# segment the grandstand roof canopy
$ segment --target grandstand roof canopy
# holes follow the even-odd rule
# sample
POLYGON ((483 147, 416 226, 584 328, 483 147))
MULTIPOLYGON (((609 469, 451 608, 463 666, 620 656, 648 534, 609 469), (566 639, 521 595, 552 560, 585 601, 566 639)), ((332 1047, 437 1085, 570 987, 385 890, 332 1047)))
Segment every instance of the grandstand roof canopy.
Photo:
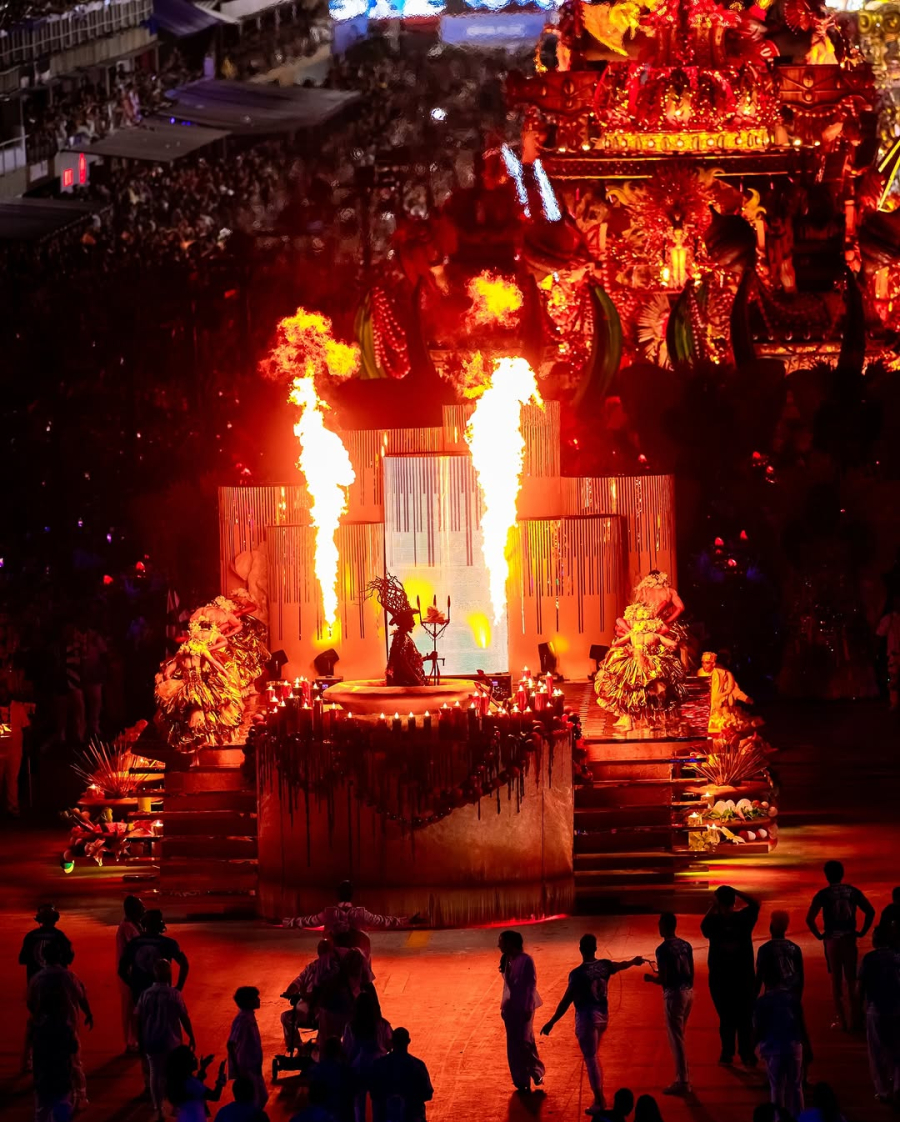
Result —
POLYGON ((168 115, 177 119, 238 134, 271 134, 304 130, 321 125, 361 98, 358 92, 314 88, 269 86, 249 82, 203 79, 169 92, 170 104, 168 115))
POLYGON ((171 123, 165 119, 146 119, 138 127, 121 129, 97 142, 71 146, 71 150, 88 153, 92 155, 134 159, 158 163, 170 163, 228 136, 227 130, 171 123))
POLYGON ((85 222, 92 214, 100 212, 105 208, 94 203, 36 198, 17 198, 0 202, 0 241, 40 241, 85 222))

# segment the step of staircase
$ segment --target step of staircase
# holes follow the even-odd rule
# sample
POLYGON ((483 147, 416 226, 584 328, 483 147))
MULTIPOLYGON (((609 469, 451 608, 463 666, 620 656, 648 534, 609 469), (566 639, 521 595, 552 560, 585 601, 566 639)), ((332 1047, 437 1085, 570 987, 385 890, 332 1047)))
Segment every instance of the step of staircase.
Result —
POLYGON ((222 767, 215 765, 201 765, 185 771, 175 770, 166 772, 166 797, 183 793, 196 794, 210 792, 227 792, 247 790, 247 782, 241 769, 236 767, 222 767))
POLYGON ((628 852, 639 852, 659 847, 665 849, 670 848, 672 839, 672 826, 668 823, 657 825, 641 825, 603 829, 580 829, 574 840, 574 854, 606 852, 619 855, 628 852))
POLYGON ((257 839, 256 835, 248 836, 187 834, 182 835, 165 833, 159 839, 160 852, 163 859, 167 861, 173 858, 205 859, 210 858, 229 859, 252 859, 257 857, 257 839))
POLYGON ((664 868, 675 870, 694 867, 695 855, 674 853, 667 849, 662 847, 643 850, 635 850, 624 852, 575 852, 574 862, 576 875, 582 871, 609 869, 629 869, 638 870, 664 868))
POLYGON ((225 888, 229 891, 256 889, 258 866, 256 858, 228 858, 171 856, 160 862, 160 886, 165 891, 169 891, 214 894, 225 888))
POLYGON ((173 811, 180 813, 199 811, 212 811, 255 812, 257 808, 257 800, 255 790, 244 788, 224 791, 218 790, 180 792, 170 792, 167 787, 164 803, 164 814, 173 811))
POLYGON ((660 826, 670 827, 672 811, 671 805, 641 805, 624 807, 612 805, 604 807, 575 807, 574 820, 576 830, 600 830, 625 827, 647 827, 660 826))
POLYGON ((128 816, 132 820, 150 820, 163 822, 163 836, 181 835, 204 836, 257 836, 257 811, 233 810, 229 808, 205 810, 170 809, 151 813, 135 812, 128 816))

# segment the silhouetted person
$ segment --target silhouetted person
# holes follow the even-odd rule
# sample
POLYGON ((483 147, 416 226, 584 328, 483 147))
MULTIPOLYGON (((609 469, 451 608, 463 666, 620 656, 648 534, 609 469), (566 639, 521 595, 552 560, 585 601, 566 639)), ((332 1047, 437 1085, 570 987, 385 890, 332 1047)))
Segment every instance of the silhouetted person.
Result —
POLYGON ((46 965, 45 956, 45 949, 51 943, 57 944, 62 950, 57 961, 63 965, 69 966, 74 959, 74 952, 70 941, 61 929, 57 927, 60 917, 59 912, 51 905, 41 905, 35 916, 35 920, 39 926, 25 935, 20 952, 18 962, 26 968, 26 982, 30 982, 33 976, 46 965))
POLYGON ((363 991, 358 995, 352 1017, 344 1032, 343 1041, 344 1051, 353 1073, 356 1092, 354 1098, 354 1111, 357 1122, 366 1122, 366 1101, 372 1072, 378 1059, 388 1054, 391 1046, 393 1031, 391 1025, 382 1015, 377 995, 373 988, 363 991))
POLYGON ((498 946, 501 952, 500 971, 504 979, 501 1013, 506 1032, 508 1066, 516 1089, 522 1092, 530 1092, 532 1080, 537 1087, 543 1083, 545 1068, 538 1055, 534 1036, 533 1023, 535 1011, 542 1003, 537 991, 535 966, 532 957, 525 953, 522 935, 518 932, 509 930, 499 935, 498 946))
POLYGON ((676 1073, 674 1082, 664 1089, 663 1094, 686 1094, 691 1090, 685 1044, 685 1031, 693 1003, 694 963, 692 945, 676 936, 677 918, 671 911, 661 914, 659 921, 659 932, 664 941, 656 948, 657 974, 645 974, 645 981, 661 985, 663 992, 665 1017, 668 1041, 675 1063, 676 1073))
POLYGON ((426 1104, 432 1100, 434 1092, 426 1065, 422 1060, 409 1054, 410 1035, 406 1028, 398 1027, 393 1031, 391 1053, 374 1061, 371 1078, 371 1094, 373 1106, 373 1122, 386 1122, 389 1098, 397 1097, 403 1101, 403 1122, 426 1122, 426 1104))
POLYGON ((812 1106, 802 1112, 797 1122, 846 1122, 845 1118, 840 1109, 836 1095, 830 1085, 825 1082, 819 1082, 814 1085, 810 1097, 812 1106))
POLYGON ((215 1115, 217 1122, 270 1122, 267 1113, 256 1105, 256 1091, 252 1080, 241 1077, 233 1081, 232 1087, 233 1101, 220 1109, 215 1115))
POLYGON ((815 894, 807 915, 807 923, 816 938, 824 942, 826 959, 831 976, 833 997, 837 1020, 835 1024, 846 1030, 860 1020, 856 995, 857 939, 865 936, 874 921, 875 909, 860 890, 843 882, 844 868, 840 861, 828 861, 823 868, 828 885, 815 894), (845 1011, 843 999, 843 983, 846 978, 850 1014, 849 1021, 845 1011), (864 918, 863 927, 857 932, 857 911, 862 911, 864 918), (822 912, 823 932, 818 929, 817 916, 822 912))
POLYGON ((601 1116, 602 1122, 627 1122, 628 1115, 635 1109, 635 1099, 632 1091, 627 1088, 621 1088, 615 1092, 612 1107, 601 1116))
POLYGON ((58 1120, 71 1119, 75 1097, 76 1083, 74 1061, 79 1048, 77 1036, 68 1019, 63 994, 58 992, 47 998, 43 1017, 31 1025, 30 1034, 33 1062, 33 1073, 35 1108, 35 1122, 58 1122, 58 1120))
POLYGON ((86 1079, 81 1057, 79 1031, 79 1018, 83 1013, 85 1025, 92 1030, 94 1021, 84 984, 63 961, 70 956, 64 943, 51 941, 42 948, 46 965, 29 982, 27 1001, 32 1027, 41 1024, 51 1016, 64 1016, 72 1032, 75 1046, 71 1056, 71 1105, 76 1112, 87 1105, 86 1079))
POLYGON ((892 901, 883 910, 878 924, 887 930, 889 941, 900 950, 900 887, 895 887, 892 892, 892 901))
POLYGON ((619 962, 596 958, 597 940, 593 934, 585 934, 578 943, 583 962, 569 973, 567 988, 551 1019, 542 1026, 541 1035, 548 1035, 571 1005, 575 1005, 575 1033, 584 1058, 594 1101, 586 1113, 600 1114, 605 1106, 603 1091, 603 1073, 598 1054, 602 1037, 608 1026, 608 980, 614 974, 643 962, 641 957, 619 962))
POLYGON ((764 991, 757 999, 754 1011, 754 1026, 760 1057, 764 1062, 770 1087, 771 1102, 795 1117, 803 1108, 803 1095, 802 1091, 804 1042, 806 1034, 799 998, 781 983, 776 968, 763 978, 764 991))
POLYGON ((310 1085, 306 1105, 291 1118, 290 1122, 334 1122, 334 1119, 327 1106, 327 1089, 321 1084, 314 1083, 310 1085))
POLYGON ((263 1053, 259 1029, 256 1018, 256 1010, 260 1008, 259 989, 251 986, 241 986, 236 991, 233 998, 239 1010, 233 1021, 227 1043, 229 1078, 247 1078, 254 1084, 257 1107, 264 1108, 268 1098, 268 1092, 262 1072, 263 1053))
POLYGON ((757 1065, 752 1042, 752 1020, 755 985, 752 933, 759 915, 759 903, 726 884, 716 889, 711 907, 701 922, 701 932, 709 941, 708 964, 710 993, 718 1015, 721 1047, 720 1063, 732 1063, 736 1044, 740 1056, 746 1067, 757 1065), (741 910, 734 907, 738 898, 746 905, 741 910))
POLYGON ((634 1117, 633 1122, 664 1122, 658 1105, 654 1097, 646 1094, 639 1097, 635 1105, 634 1117))
MULTIPOLYGON (((123 905, 124 915, 117 928, 116 935, 116 958, 115 963, 117 972, 127 944, 141 934, 141 921, 146 911, 140 898, 130 895, 125 898, 123 905)), ((130 986, 118 976, 117 981, 120 993, 120 1004, 123 1034, 126 1052, 136 1052, 138 1048, 134 1001, 130 986)))
POLYGON ((336 1122, 352 1122, 354 1109, 353 1098, 353 1074, 344 1054, 340 1039, 329 1037, 320 1047, 318 1062, 313 1066, 309 1074, 309 1085, 317 1084, 324 1088, 327 1093, 323 1103, 336 1122))
POLYGON ((863 956, 859 970, 859 997, 866 1007, 866 1035, 870 1068, 877 1099, 888 1103, 900 1089, 900 957, 890 943, 890 930, 880 925, 873 931, 873 949, 863 956))
POLYGON ((186 1044, 173 1049, 168 1058, 166 1068, 166 1097, 171 1105, 175 1107, 177 1122, 199 1122, 208 1115, 205 1103, 218 1101, 226 1082, 225 1070, 226 1064, 224 1060, 220 1063, 216 1082, 213 1088, 207 1088, 205 1084, 207 1070, 214 1058, 211 1054, 199 1060, 192 1050, 186 1044))
POLYGON ((165 959, 159 959, 154 968, 155 982, 141 994, 135 1010, 139 1043, 145 1063, 145 1077, 148 1091, 159 1122, 164 1118, 166 1066, 169 1055, 183 1043, 182 1027, 186 1033, 191 1051, 195 1048, 194 1036, 189 1016, 181 993, 172 984, 171 963, 165 959))
POLYGON ((181 950, 176 940, 165 935, 166 927, 161 911, 153 909, 145 913, 142 920, 142 933, 128 942, 119 964, 119 977, 129 985, 136 1005, 143 991, 155 982, 154 972, 156 963, 162 958, 179 964, 179 973, 175 988, 182 990, 188 974, 189 965, 187 957, 181 950))
POLYGON ((765 987, 767 979, 774 980, 775 984, 790 991, 799 999, 802 999, 804 984, 804 971, 802 949, 786 937, 789 924, 789 914, 785 911, 777 910, 772 913, 770 924, 770 939, 758 948, 756 963, 756 975, 757 993, 765 987))

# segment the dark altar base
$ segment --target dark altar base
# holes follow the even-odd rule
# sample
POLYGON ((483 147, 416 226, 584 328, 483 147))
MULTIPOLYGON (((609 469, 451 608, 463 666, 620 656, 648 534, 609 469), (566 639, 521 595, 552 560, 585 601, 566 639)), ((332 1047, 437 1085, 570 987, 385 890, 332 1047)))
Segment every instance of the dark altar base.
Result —
POLYGON ((449 738, 396 728, 359 723, 346 734, 331 732, 332 742, 319 735, 300 741, 257 734, 259 910, 268 919, 314 912, 333 901, 334 885, 349 876, 370 910, 394 915, 424 914, 434 926, 455 926, 543 917, 572 911, 574 905, 572 735, 570 728, 548 719, 544 736, 537 735, 522 756, 512 737, 503 737, 502 758, 492 757, 491 736, 457 728, 449 738), (454 800, 431 816, 442 791, 454 800))

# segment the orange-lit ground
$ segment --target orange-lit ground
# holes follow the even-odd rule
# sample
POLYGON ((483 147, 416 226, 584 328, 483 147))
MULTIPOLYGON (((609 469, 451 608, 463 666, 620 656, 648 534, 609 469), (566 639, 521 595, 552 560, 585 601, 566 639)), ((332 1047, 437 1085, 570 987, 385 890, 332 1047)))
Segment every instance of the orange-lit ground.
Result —
MULTIPOLYGON (((807 955, 807 1012, 816 1058, 811 1075, 836 1084, 851 1122, 890 1117, 889 1110, 873 1102, 863 1040, 830 1031, 829 989, 821 949, 803 929, 803 916, 825 858, 839 855, 848 866, 848 877, 866 890, 879 910, 900 878, 898 804, 900 777, 896 764, 900 727, 876 706, 783 709, 770 720, 771 740, 785 746, 778 764, 785 791, 781 802, 786 812, 779 849, 764 863, 726 868, 721 877, 765 898, 764 920, 773 905, 787 906, 794 916, 793 934, 807 955)), ((580 1118, 588 1090, 569 1015, 540 1047, 548 1069, 545 1096, 524 1103, 512 1093, 504 1058, 495 929, 375 935, 374 962, 386 1017, 411 1029, 414 1052, 427 1060, 437 1092, 428 1116, 432 1122, 537 1117, 571 1120, 580 1118)), ((0 1111, 5 1122, 33 1116, 28 1081, 17 1075, 24 1022, 22 970, 14 962, 36 898, 56 897, 65 914, 63 925, 76 946, 76 969, 86 981, 97 1016, 97 1028, 82 1035, 92 1104, 84 1120, 150 1120, 150 1107, 137 1098, 141 1088, 139 1063, 122 1056, 113 965, 113 928, 121 887, 107 876, 82 870, 64 881, 53 863, 60 832, 5 833, 4 905, 0 929, 2 981, 11 998, 0 1026, 0 1111)), ((229 997, 237 984, 258 984, 264 996, 260 1019, 267 1055, 279 1047, 279 993, 313 952, 316 936, 246 923, 203 923, 172 927, 193 963, 185 993, 201 1049, 221 1055, 233 1008, 229 997)), ((686 1102, 661 1099, 666 1122, 749 1122, 754 1105, 764 1097, 761 1075, 719 1067, 715 1019, 706 987, 705 957, 697 914, 683 917, 681 933, 696 944, 699 979, 688 1043, 696 1097, 686 1102)), ((659 991, 643 983, 637 968, 613 980, 610 991, 611 1025, 601 1050, 610 1090, 622 1085, 657 1094, 672 1074, 662 1023, 659 991)), ((523 929, 536 962, 547 1014, 563 989, 565 973, 577 962, 576 940, 585 929, 597 932, 603 954, 618 958, 651 953, 657 941, 651 916, 560 919, 523 929)), ((290 1117, 294 1092, 273 1090, 268 1108, 272 1120, 290 1117)))

